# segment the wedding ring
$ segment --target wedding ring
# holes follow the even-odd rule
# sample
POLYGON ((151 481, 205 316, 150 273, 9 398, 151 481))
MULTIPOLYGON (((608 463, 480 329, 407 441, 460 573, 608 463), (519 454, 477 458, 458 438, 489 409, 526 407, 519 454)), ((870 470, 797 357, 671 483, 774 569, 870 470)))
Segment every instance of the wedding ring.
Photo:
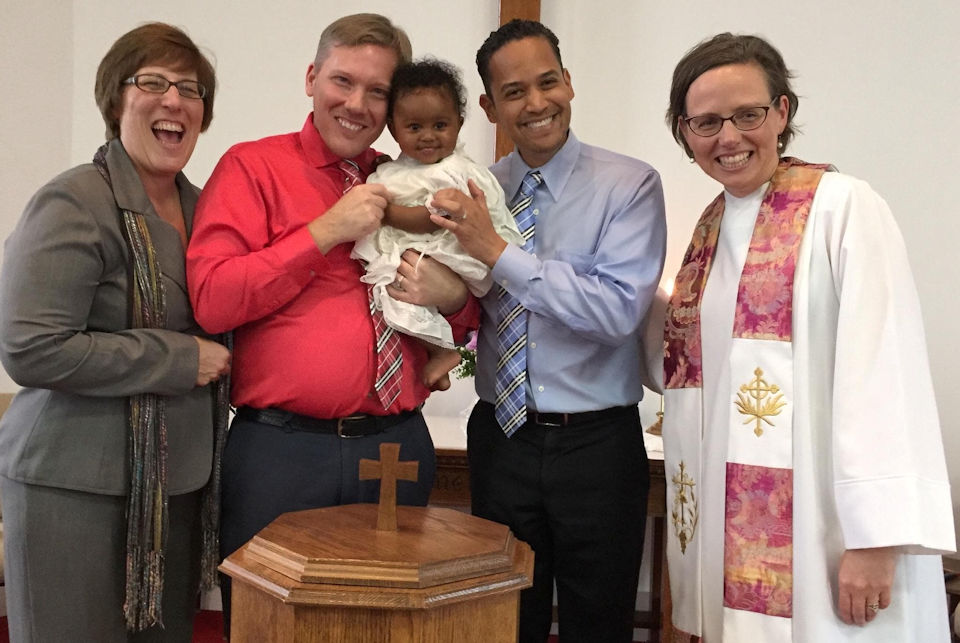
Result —
POLYGON ((396 287, 400 287, 404 278, 404 275, 400 274, 398 274, 396 281, 396 287))
POLYGON ((465 213, 461 215, 460 220, 463 221, 467 218, 467 217, 466 213, 465 213))
POLYGON ((870 603, 872 604, 868 604, 865 606, 875 614, 879 611, 880 608, 879 603, 870 603))

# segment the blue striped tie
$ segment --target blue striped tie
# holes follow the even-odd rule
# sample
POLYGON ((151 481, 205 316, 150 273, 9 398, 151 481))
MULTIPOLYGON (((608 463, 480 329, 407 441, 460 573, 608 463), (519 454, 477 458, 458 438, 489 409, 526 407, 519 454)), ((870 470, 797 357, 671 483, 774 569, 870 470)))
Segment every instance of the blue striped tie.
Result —
MULTIPOLYGON (((527 368, 526 350, 527 330, 527 313, 519 301, 501 286, 498 286, 497 319, 498 360, 495 387, 495 416, 498 423, 509 438, 526 420, 525 387, 527 368)), ((534 248, 535 218, 533 203, 533 195, 543 180, 539 171, 531 171, 523 178, 518 198, 510 210, 525 241, 522 249, 531 254, 534 248)))

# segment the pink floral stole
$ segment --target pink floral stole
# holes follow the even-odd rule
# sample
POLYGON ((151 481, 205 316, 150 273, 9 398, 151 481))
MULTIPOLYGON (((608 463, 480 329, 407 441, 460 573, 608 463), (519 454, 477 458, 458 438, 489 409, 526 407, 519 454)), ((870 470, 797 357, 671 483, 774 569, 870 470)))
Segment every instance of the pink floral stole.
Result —
MULTIPOLYGON (((781 160, 761 204, 740 279, 732 334, 735 340, 769 340, 743 342, 735 349, 737 364, 731 363, 735 389, 732 395, 731 426, 742 433, 744 424, 751 438, 737 438, 747 444, 767 430, 768 439, 780 440, 778 452, 786 455, 786 465, 757 465, 751 453, 742 459, 732 438, 727 458, 724 551, 724 628, 739 629, 730 619, 730 610, 741 610, 759 615, 791 618, 792 612, 792 499, 791 422, 779 421, 786 429, 768 427, 770 415, 792 415, 792 326, 794 273, 805 225, 819 180, 830 165, 812 165, 787 156, 781 160), (779 347, 770 369, 782 380, 790 399, 764 378, 765 356, 773 346, 779 347)), ((700 572, 701 539, 698 529, 700 476, 702 472, 702 369, 700 305, 716 248, 725 204, 722 192, 706 209, 697 224, 678 274, 666 314, 664 356, 665 417, 664 432, 668 489, 667 502, 673 530, 667 543, 671 585, 674 601, 674 623, 681 632, 700 635, 702 628, 700 572)))

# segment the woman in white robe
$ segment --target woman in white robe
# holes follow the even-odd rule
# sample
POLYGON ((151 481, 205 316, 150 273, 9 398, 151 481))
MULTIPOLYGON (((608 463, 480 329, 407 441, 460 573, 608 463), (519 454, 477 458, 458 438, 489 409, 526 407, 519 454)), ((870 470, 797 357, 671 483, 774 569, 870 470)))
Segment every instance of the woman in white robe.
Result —
POLYGON ((781 54, 759 37, 720 34, 689 51, 675 69, 667 120, 687 154, 725 189, 698 224, 667 312, 664 438, 670 520, 668 547, 675 627, 706 642, 947 642, 949 638, 940 553, 955 550, 950 492, 917 295, 900 234, 885 202, 863 181, 781 156, 790 140, 797 103, 781 54), (754 476, 775 472, 788 488, 740 489, 742 468, 754 476), (794 169, 813 181, 802 198, 785 181, 794 169), (799 223, 795 230, 775 229, 782 210, 789 211, 782 220, 799 223), (782 311, 781 327, 772 328, 765 316, 775 320, 782 311))

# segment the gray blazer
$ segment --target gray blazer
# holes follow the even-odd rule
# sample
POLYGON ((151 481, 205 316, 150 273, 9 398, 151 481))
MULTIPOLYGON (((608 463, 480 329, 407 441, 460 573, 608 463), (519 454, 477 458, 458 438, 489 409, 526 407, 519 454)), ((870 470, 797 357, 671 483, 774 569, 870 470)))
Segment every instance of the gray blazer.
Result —
MULTIPOLYGON (((22 482, 113 495, 126 494, 129 480, 127 396, 144 392, 165 395, 168 436, 168 490, 172 495, 197 490, 208 480, 212 459, 212 403, 209 387, 194 387, 198 369, 198 346, 192 335, 203 335, 193 318, 185 280, 185 254, 177 231, 157 216, 119 139, 110 141, 106 158, 113 185, 113 192, 91 163, 74 168, 53 179, 32 198, 5 246, 0 283, 0 360, 11 377, 23 387, 0 422, 0 475, 22 482), (167 320, 166 329, 130 329, 128 280, 130 256, 122 233, 118 207, 145 213, 161 266, 166 292, 167 320)), ((176 178, 188 233, 199 191, 180 173, 176 178)))

